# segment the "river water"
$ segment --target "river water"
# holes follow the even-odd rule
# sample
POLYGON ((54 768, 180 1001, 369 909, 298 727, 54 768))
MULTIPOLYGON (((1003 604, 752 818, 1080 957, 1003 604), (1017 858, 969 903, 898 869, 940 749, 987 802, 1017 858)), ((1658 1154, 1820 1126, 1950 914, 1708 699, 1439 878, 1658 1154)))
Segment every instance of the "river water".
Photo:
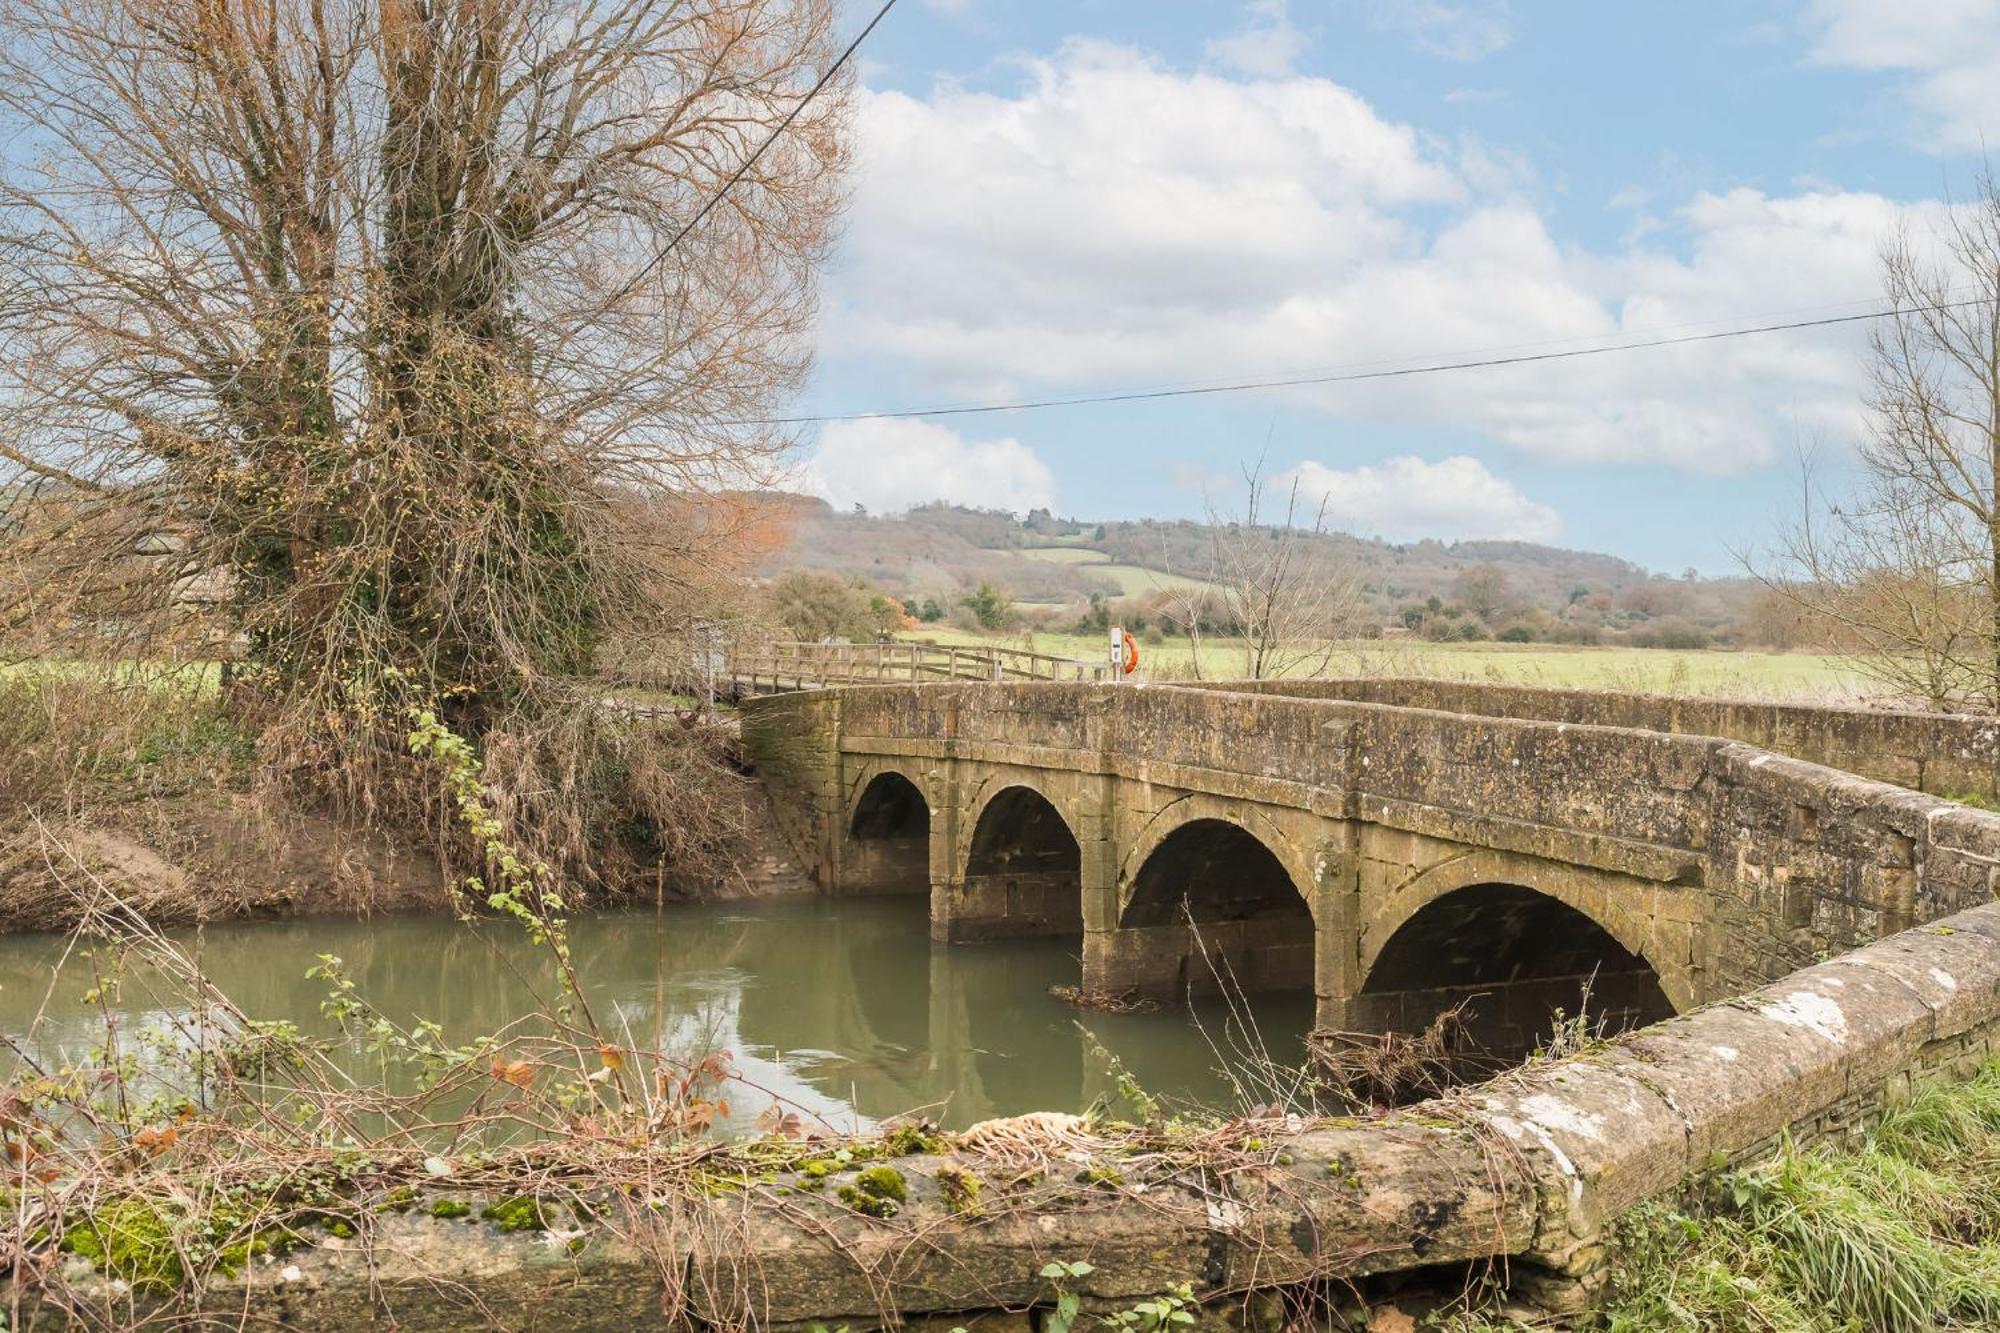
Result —
MULTIPOLYGON (((572 947, 599 1022, 629 1036, 625 1043, 690 1056, 726 1050, 742 1080, 732 1097, 731 1129, 747 1130, 775 1098, 839 1131, 922 1110, 949 1127, 1032 1110, 1079 1111, 1117 1087, 1103 1054, 1108 1049, 1149 1094, 1228 1109, 1238 1100, 1221 1067, 1260 1047, 1278 1061, 1297 1063, 1311 1018, 1311 996, 1259 997, 1247 1025, 1219 1003, 1118 1014, 1081 1012, 1048 992, 1079 977, 1074 942, 1037 940, 945 946, 927 938, 927 900, 915 897, 669 906, 660 911, 592 914, 572 922, 572 947)), ((340 956, 362 996, 397 1021, 435 1020, 454 1043, 493 1031, 535 1007, 535 987, 547 990, 547 958, 506 922, 467 925, 442 917, 377 917, 213 926, 175 935, 225 993, 253 1019, 289 1019, 310 1033, 331 1033, 318 1011, 327 986, 305 975, 321 953, 340 956)), ((83 1002, 92 974, 75 958, 51 981, 66 940, 52 936, 0 936, 0 1032, 49 1066, 80 1059, 102 1036, 102 1017, 83 1002)), ((127 1029, 159 1022, 174 1005, 135 980, 120 991, 127 1029)), ((359 1075, 373 1067, 358 1045, 338 1053, 359 1075)))

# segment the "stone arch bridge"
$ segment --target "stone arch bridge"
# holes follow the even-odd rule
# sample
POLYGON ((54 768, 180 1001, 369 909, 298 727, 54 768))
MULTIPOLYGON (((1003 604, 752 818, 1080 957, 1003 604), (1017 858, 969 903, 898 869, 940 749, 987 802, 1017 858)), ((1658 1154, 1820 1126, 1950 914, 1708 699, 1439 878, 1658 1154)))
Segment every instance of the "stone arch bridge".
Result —
POLYGON ((1994 729, 1971 719, 1403 681, 1355 681, 1211 688, 1080 684, 878 686, 807 691, 746 704, 745 743, 796 846, 829 894, 928 893, 933 937, 955 943, 1024 935, 1074 938, 1083 989, 1107 994, 1311 988, 1321 1026, 1344 1030, 1412 1030, 1463 999, 1489 1048, 1525 1050, 1558 1006, 1574 1013, 1586 983, 1594 1013, 1627 1027, 1747 990, 1821 957, 1992 898, 2000 867, 1993 820, 1917 788, 1991 797, 2000 766, 1994 729))

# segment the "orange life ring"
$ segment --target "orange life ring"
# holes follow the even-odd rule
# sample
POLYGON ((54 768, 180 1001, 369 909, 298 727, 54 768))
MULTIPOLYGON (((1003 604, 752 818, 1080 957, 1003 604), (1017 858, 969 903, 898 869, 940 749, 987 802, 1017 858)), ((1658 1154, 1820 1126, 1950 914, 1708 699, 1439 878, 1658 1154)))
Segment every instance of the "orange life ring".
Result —
POLYGON ((1125 649, 1123 665, 1123 672, 1128 675, 1133 673, 1138 667, 1140 658, 1139 650, 1136 640, 1127 633, 1122 640, 1125 649))

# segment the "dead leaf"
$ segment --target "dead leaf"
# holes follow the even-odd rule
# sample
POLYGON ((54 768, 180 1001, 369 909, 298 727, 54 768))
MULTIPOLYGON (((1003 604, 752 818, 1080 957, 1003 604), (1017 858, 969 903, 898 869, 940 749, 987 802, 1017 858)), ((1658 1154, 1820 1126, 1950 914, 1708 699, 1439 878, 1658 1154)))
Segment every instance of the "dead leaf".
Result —
POLYGON ((529 1088, 533 1084, 534 1070, 532 1063, 525 1060, 507 1061, 496 1055, 492 1060, 490 1070, 492 1076, 499 1080, 524 1089, 529 1088))
POLYGON ((174 1145, 178 1137, 178 1131, 173 1125, 160 1128, 149 1127, 139 1131, 133 1138, 133 1145, 153 1156, 158 1156, 174 1145))

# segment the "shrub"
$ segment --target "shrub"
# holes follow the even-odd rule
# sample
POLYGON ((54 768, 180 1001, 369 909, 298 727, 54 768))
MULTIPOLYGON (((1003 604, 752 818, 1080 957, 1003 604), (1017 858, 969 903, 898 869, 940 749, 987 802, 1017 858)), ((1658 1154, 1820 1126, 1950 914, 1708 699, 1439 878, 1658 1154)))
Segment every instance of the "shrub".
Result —
POLYGON ((1697 650, 1707 648, 1710 643, 1710 636, 1706 631, 1686 620, 1676 616, 1666 616, 1645 623, 1632 631, 1630 639, 1635 646, 1678 650, 1697 650))
POLYGON ((812 643, 840 637, 858 641, 872 640, 879 632, 897 627, 902 619, 902 604, 871 591, 866 585, 830 574, 793 570, 777 577, 766 591, 773 615, 795 638, 812 643))
POLYGON ((1002 590, 983 580, 973 592, 962 599, 962 605, 970 609, 980 628, 991 630, 1004 628, 1014 617, 1014 608, 1011 598, 1002 590))

